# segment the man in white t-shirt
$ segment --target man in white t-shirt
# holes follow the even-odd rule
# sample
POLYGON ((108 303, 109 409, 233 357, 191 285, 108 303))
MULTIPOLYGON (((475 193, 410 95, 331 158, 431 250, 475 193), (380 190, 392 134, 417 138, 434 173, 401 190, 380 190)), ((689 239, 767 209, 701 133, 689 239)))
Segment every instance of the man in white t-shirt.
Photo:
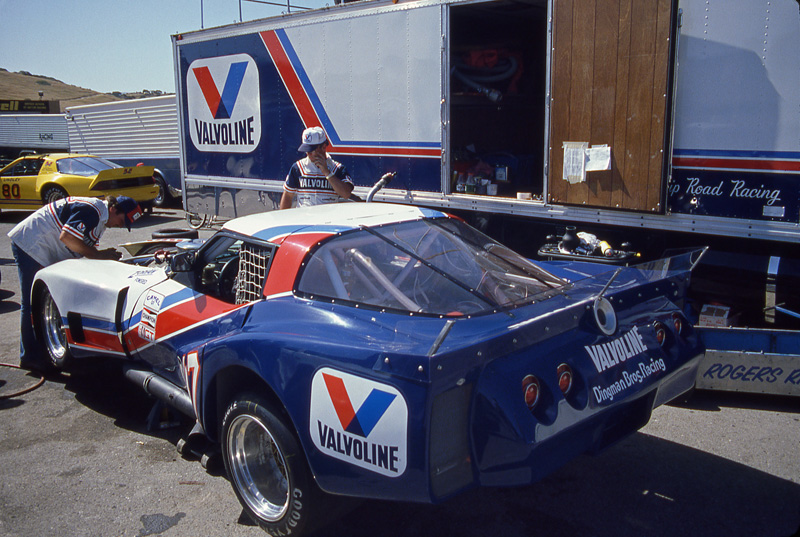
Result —
POLYGON ((47 364, 41 354, 32 329, 31 290, 36 273, 43 268, 62 260, 79 257, 118 260, 122 255, 113 248, 98 250, 97 245, 106 227, 126 227, 130 230, 131 223, 141 216, 141 209, 136 201, 126 196, 109 196, 105 199, 71 197, 58 200, 39 209, 17 224, 8 234, 11 241, 12 252, 18 268, 21 298, 20 366, 27 369, 46 369, 47 364))
POLYGON ((306 153, 306 157, 294 163, 291 168, 284 183, 284 190, 280 203, 280 209, 291 208, 296 197, 298 207, 337 202, 340 198, 349 199, 355 186, 344 165, 332 159, 326 152, 328 140, 321 126, 304 129, 302 136, 302 143, 297 150, 306 153))

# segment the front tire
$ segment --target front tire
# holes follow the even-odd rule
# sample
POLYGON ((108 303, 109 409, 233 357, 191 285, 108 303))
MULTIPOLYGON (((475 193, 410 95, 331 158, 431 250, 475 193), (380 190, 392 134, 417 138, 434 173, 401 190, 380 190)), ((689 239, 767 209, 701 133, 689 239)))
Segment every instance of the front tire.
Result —
POLYGON ((63 370, 67 368, 72 359, 67 343, 64 326, 62 320, 61 314, 48 288, 44 287, 37 302, 38 306, 35 315, 37 316, 39 331, 41 335, 41 342, 48 360, 48 365, 57 370, 63 370))
POLYGON ((311 530, 311 521, 320 519, 324 510, 322 493, 316 486, 298 440, 282 418, 273 413, 260 399, 254 396, 246 396, 230 404, 223 419, 221 443, 225 468, 238 499, 248 515, 266 531, 273 535, 300 535, 311 530))

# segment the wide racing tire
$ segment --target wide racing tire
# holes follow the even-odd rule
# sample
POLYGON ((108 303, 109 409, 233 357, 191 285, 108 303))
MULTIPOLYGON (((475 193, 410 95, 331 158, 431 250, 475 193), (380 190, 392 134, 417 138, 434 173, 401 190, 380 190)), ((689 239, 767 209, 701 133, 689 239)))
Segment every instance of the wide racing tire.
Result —
POLYGON ((65 329, 61 314, 47 286, 41 288, 37 299, 34 304, 34 312, 41 344, 45 355, 48 361, 48 369, 59 370, 65 370, 73 359, 67 344, 65 329))
POLYGON ((56 186, 49 186, 44 192, 42 196, 43 203, 46 205, 54 202, 60 199, 68 197, 68 193, 62 187, 56 186))
POLYGON ((300 535, 312 531, 319 522, 327 518, 325 495, 317 486, 314 481, 301 446, 291 427, 255 395, 244 396, 230 404, 223 418, 221 441, 225 468, 238 499, 246 512, 264 530, 273 535, 300 535))

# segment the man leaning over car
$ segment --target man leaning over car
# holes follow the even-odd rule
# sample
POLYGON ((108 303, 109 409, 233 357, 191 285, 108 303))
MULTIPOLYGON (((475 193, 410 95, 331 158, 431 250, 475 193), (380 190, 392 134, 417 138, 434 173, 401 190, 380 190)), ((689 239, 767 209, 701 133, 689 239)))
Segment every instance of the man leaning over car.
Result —
POLYGON ((122 255, 113 248, 100 250, 96 247, 106 227, 126 227, 130 231, 131 223, 141 216, 141 209, 136 201, 126 196, 109 196, 105 199, 71 197, 58 200, 37 210, 14 227, 8 234, 12 242, 12 252, 18 268, 21 298, 20 366, 26 369, 46 369, 46 364, 33 334, 31 303, 31 289, 36 273, 44 267, 66 259, 81 257, 96 259, 118 260, 122 255))

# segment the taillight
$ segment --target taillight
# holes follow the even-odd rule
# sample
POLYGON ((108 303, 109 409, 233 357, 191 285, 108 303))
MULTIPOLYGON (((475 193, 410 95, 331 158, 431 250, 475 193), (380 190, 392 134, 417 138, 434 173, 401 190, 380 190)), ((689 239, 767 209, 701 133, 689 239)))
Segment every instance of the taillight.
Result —
POLYGON ((673 323, 675 331, 678 335, 683 335, 684 325, 682 316, 678 312, 674 312, 672 316, 673 323))
POLYGON ((562 393, 565 395, 571 390, 573 382, 573 375, 570 365, 563 363, 557 367, 557 372, 558 386, 562 393))
POLYGON ((656 334, 656 338, 659 345, 663 346, 666 340, 666 328, 664 324, 659 321, 654 322, 654 327, 656 334))
POLYGON ((525 402, 529 409, 533 410, 539 400, 540 392, 540 385, 538 379, 532 375, 528 375, 523 379, 522 383, 524 398, 525 402))

